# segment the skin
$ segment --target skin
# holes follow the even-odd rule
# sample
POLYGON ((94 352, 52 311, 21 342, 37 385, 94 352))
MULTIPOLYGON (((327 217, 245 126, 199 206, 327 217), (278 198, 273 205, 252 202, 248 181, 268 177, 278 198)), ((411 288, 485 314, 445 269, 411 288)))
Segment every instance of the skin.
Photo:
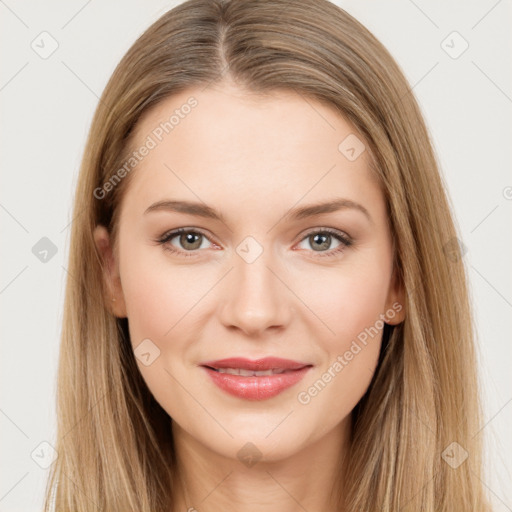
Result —
MULTIPOLYGON (((377 364, 382 334, 381 330, 305 405, 297 396, 316 382, 351 345, 357 336, 398 303, 403 304, 403 292, 393 275, 393 248, 384 197, 368 167, 367 150, 352 162, 337 149, 341 141, 356 130, 338 112, 320 103, 285 90, 266 97, 255 96, 227 81, 210 88, 189 90, 164 100, 144 115, 136 127, 134 147, 140 147, 155 128, 193 94, 199 104, 137 165, 121 204, 118 251, 114 251, 106 229, 98 225, 94 237, 106 264, 105 281, 113 298, 112 313, 128 319, 133 349, 148 338, 161 352, 148 367, 137 360, 142 375, 152 394, 173 419, 173 431, 183 484, 174 510, 295 511, 302 507, 308 511, 335 510, 330 491, 347 448, 351 412, 368 388, 377 364), (282 357, 314 365, 302 381, 269 400, 253 401, 230 396, 213 384, 199 364, 204 361, 236 356, 252 359, 268 356, 282 357), (365 206, 372 220, 353 207, 293 221, 283 218, 289 209, 343 197, 365 206), (169 199, 203 202, 221 212, 226 222, 172 211, 143 212, 154 202, 169 199), (177 227, 196 229, 204 236, 195 244, 177 236, 167 243, 183 254, 194 252, 191 258, 170 252, 154 240, 177 227), (341 243, 333 236, 318 248, 310 234, 321 231, 327 227, 348 235, 354 243, 333 255, 341 243), (248 263, 235 250, 249 234, 264 250, 254 262, 248 263), (256 447, 262 458, 250 468, 236 454, 249 442, 256 447)), ((386 321, 395 325, 403 320, 404 308, 386 321)))

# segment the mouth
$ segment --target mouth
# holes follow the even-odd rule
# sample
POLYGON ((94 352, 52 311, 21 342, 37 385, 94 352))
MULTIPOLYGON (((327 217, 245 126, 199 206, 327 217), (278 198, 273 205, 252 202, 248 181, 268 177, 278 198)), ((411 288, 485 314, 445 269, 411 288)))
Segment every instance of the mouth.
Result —
POLYGON ((273 375, 280 374, 288 372, 297 371, 295 370, 288 370, 280 368, 265 370, 256 371, 243 369, 244 368, 217 368, 205 366, 214 371, 221 373, 233 375, 239 375, 243 377, 251 377, 255 376, 257 377, 273 375))
POLYGON ((205 362, 200 365, 219 388, 230 395, 249 400, 265 400, 275 396, 298 383, 305 375, 313 365, 280 358, 270 357, 252 361, 242 358, 234 358, 205 362))

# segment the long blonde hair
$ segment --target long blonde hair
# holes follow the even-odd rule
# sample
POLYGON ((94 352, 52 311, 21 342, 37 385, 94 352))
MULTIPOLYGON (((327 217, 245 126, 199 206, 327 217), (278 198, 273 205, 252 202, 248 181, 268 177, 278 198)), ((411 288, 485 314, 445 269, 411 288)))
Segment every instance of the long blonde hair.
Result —
POLYGON ((406 292, 406 320, 395 327, 386 325, 379 364, 369 389, 353 411, 352 436, 344 482, 336 491, 345 511, 489 511, 482 485, 479 390, 475 359, 474 336, 464 264, 450 207, 421 111, 400 68, 380 42, 352 16, 326 0, 189 0, 166 13, 142 34, 119 63, 105 89, 96 110, 85 149, 75 197, 59 365, 57 408, 58 417, 57 454, 47 486, 45 510, 82 512, 92 510, 155 512, 171 510, 174 502, 175 462, 170 418, 152 396, 140 374, 129 341, 127 321, 111 315, 104 291, 102 262, 92 236, 96 224, 106 225, 115 239, 119 208, 129 175, 100 200, 95 193, 122 165, 130 151, 130 134, 143 113, 163 99, 191 87, 207 86, 229 77, 246 90, 261 94, 284 88, 333 107, 352 124, 364 138, 386 200, 395 247, 395 269, 406 292), (454 453, 460 464, 449 464, 454 453))

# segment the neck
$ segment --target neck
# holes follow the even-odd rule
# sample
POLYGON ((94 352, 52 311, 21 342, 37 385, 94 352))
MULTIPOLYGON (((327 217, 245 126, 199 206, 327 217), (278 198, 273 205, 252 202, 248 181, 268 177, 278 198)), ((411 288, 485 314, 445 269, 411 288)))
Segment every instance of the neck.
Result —
POLYGON ((344 421, 313 444, 309 444, 287 458, 280 460, 268 460, 262 459, 254 464, 245 464, 236 458, 230 458, 213 451, 195 439, 173 422, 172 426, 179 479, 174 487, 177 493, 175 498, 173 512, 212 512, 220 510, 227 512, 269 512, 277 509, 281 512, 296 512, 300 510, 330 512, 340 512, 339 490, 342 486, 344 478, 343 468, 348 446, 350 419, 350 415, 344 421))

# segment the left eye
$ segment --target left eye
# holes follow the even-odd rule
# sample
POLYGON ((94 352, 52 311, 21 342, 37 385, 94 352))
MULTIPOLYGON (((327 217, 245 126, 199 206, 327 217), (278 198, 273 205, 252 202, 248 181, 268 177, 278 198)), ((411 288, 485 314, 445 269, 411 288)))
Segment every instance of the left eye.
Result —
POLYGON ((344 235, 340 233, 326 230, 309 233, 300 243, 308 243, 314 252, 336 252, 352 244, 351 241, 344 235), (335 247, 331 247, 332 241, 336 241, 339 243, 335 247))

